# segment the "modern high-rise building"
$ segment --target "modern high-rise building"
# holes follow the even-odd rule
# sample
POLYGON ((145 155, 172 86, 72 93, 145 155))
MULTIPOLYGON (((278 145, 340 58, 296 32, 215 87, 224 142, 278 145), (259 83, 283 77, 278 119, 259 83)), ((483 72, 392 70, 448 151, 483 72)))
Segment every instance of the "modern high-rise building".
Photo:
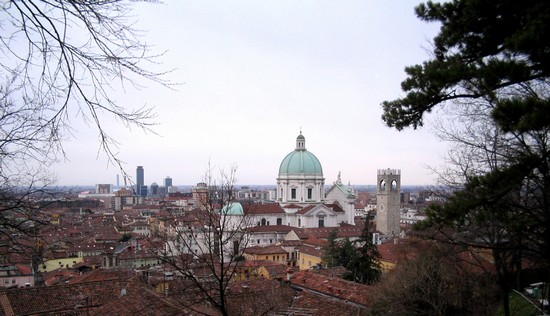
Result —
POLYGON ((159 187, 157 183, 155 182, 153 182, 150 187, 151 191, 150 189, 149 195, 152 196, 157 196, 159 193, 159 187))
POLYGON ((165 176, 167 177, 164 180, 164 186, 168 191, 168 188, 172 186, 173 185, 172 182, 172 178, 168 177, 170 176, 165 176))
POLYGON ((143 186, 144 184, 144 170, 142 166, 137 166, 136 173, 136 185, 141 186, 139 185, 143 186))
POLYGON ((136 193, 138 196, 147 197, 148 193, 147 187, 144 183, 144 170, 142 166, 137 166, 136 173, 136 193))

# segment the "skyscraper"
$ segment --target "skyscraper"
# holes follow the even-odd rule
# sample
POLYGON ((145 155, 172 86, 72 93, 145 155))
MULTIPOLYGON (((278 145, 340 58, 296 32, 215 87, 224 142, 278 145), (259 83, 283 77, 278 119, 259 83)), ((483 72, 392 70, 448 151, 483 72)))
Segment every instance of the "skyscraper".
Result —
POLYGON ((144 170, 142 166, 137 166, 136 173, 136 195, 146 197, 147 195, 147 187, 144 183, 144 170))
POLYGON ((165 180, 164 178, 164 186, 166 189, 166 190, 173 185, 172 182, 172 178, 169 177, 169 176, 166 176, 165 180))
POLYGON ((142 185, 140 186, 144 185, 144 170, 142 166, 137 166, 136 173, 136 183, 138 186, 142 185))

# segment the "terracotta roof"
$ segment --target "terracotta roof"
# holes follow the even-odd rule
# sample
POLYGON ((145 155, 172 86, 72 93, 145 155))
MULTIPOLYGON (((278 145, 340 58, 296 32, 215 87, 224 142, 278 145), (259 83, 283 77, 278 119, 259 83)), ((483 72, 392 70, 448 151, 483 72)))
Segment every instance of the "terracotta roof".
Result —
POLYGON ((285 212, 283 208, 278 204, 255 204, 251 205, 244 205, 244 210, 245 214, 249 215, 262 214, 278 214, 276 213, 284 214, 285 212))
POLYGON ((244 250, 244 253, 260 255, 263 254, 287 254, 286 250, 284 250, 281 246, 271 245, 270 246, 266 246, 262 247, 263 246, 257 246, 249 247, 244 250))
POLYGON ((309 236, 313 236, 320 239, 327 239, 331 232, 336 229, 338 230, 338 238, 345 238, 360 237, 362 232, 362 227, 354 226, 349 226, 345 226, 335 227, 326 227, 308 228, 304 229, 309 236))
POLYGON ((301 228, 292 228, 292 230, 301 240, 320 239, 324 240, 328 239, 330 232, 337 228, 338 232, 338 238, 352 238, 361 236, 362 228, 358 226, 348 225, 344 225, 346 226, 335 227, 301 228))
POLYGON ((287 266, 284 264, 279 262, 268 260, 246 260, 242 265, 241 263, 240 267, 262 267, 272 266, 283 265, 287 266))
POLYGON ((299 272, 293 275, 291 281, 293 285, 302 288, 311 290, 344 300, 351 301, 366 307, 368 303, 368 294, 372 289, 370 286, 357 283, 350 281, 344 280, 340 278, 332 277, 316 273, 312 270, 308 270, 299 272))
POLYGON ((378 251, 381 256, 381 260, 396 263, 399 259, 403 259, 403 255, 404 255, 401 250, 401 245, 397 244, 392 241, 378 245, 377 247, 378 251))
POLYGON ((295 247, 300 246, 304 243, 300 240, 285 240, 280 243, 279 244, 283 247, 295 247))
POLYGON ((295 204, 289 204, 287 205, 282 206, 283 208, 288 209, 300 209, 303 207, 295 204))
POLYGON ((279 311, 279 314, 284 315, 293 315, 338 316, 347 316, 351 315, 364 316, 369 315, 368 308, 360 305, 351 304, 345 300, 341 299, 337 297, 333 297, 307 290, 301 290, 294 298, 291 305, 283 311, 279 311))
POLYGON ((318 205, 310 205, 308 206, 303 208, 297 212, 295 213, 298 214, 305 214, 317 206, 318 205))
POLYGON ((285 314, 274 313, 272 312, 286 309, 293 301, 297 292, 288 285, 290 284, 280 282, 275 280, 270 280, 262 278, 257 278, 252 280, 236 282, 232 283, 230 293, 227 299, 229 312, 230 315, 250 316, 263 315, 289 315, 285 314))
POLYGON ((0 314, 5 315, 22 315, 56 313, 61 314, 68 311, 73 311, 78 308, 89 306, 96 307, 118 298, 122 289, 128 286, 129 278, 121 278, 104 281, 42 287, 29 287, 10 290, 0 293, 2 304, 0 304, 0 314))
POLYGON ((251 232, 280 232, 287 233, 296 228, 293 227, 284 225, 270 225, 268 226, 254 226, 249 228, 250 233, 251 232))
POLYGON ((286 272, 288 268, 289 267, 285 264, 282 263, 275 265, 269 265, 263 266, 268 272, 272 279, 273 278, 283 278, 286 276, 286 272))
POLYGON ((20 274, 23 275, 33 275, 33 270, 31 265, 29 264, 16 264, 16 266, 18 269, 20 274))
POLYGON ((345 212, 341 207, 340 205, 335 203, 336 204, 326 204, 324 205, 330 208, 335 212, 339 213, 343 213, 345 212))
POLYGON ((300 252, 300 253, 304 253, 310 255, 321 258, 323 257, 325 252, 322 247, 314 247, 306 245, 305 245, 298 247, 296 250, 300 252))
POLYGON ((163 315, 182 315, 189 314, 182 307, 172 303, 162 297, 162 296, 143 286, 135 286, 126 289, 126 293, 104 304, 96 309, 92 310, 91 315, 163 315))

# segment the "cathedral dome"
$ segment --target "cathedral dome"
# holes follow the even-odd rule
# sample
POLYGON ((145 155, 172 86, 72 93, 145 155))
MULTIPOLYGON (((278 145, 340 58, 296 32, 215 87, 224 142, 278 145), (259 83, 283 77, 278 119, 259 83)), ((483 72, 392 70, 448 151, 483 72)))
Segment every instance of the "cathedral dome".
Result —
POLYGON ((279 177, 286 175, 313 175, 322 176, 322 168, 321 164, 315 155, 307 150, 305 147, 305 137, 300 133, 296 140, 296 149, 292 152, 287 155, 283 160, 280 165, 279 172, 279 177))
POLYGON ((220 212, 223 214, 230 215, 243 215, 244 213, 244 211, 242 205, 239 203, 230 203, 229 205, 225 205, 221 210, 220 212))

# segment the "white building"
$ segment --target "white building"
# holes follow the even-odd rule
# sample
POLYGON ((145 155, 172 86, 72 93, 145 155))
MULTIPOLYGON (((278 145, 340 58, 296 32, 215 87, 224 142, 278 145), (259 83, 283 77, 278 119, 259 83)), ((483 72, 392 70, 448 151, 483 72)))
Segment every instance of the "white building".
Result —
POLYGON ((321 164, 315 155, 306 149, 305 138, 301 133, 297 136, 295 149, 284 157, 280 165, 277 181, 276 203, 268 204, 253 204, 244 206, 244 212, 251 218, 251 222, 259 226, 282 225, 304 228, 323 227, 337 227, 342 223, 354 224, 354 211, 355 191, 348 186, 343 185, 339 177, 329 191, 326 198, 324 191, 324 178, 321 164))

